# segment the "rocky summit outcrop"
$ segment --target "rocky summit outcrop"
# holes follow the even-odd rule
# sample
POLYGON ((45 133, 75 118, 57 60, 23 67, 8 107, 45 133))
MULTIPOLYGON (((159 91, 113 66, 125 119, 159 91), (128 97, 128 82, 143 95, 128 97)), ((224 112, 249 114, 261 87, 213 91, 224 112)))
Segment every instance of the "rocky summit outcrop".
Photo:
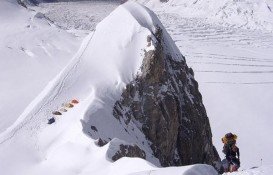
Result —
POLYGON ((145 52, 145 57, 141 69, 141 73, 131 83, 127 85, 122 94, 122 98, 116 102, 113 111, 114 116, 123 123, 127 124, 134 123, 144 134, 150 142, 150 146, 153 151, 154 156, 158 158, 162 166, 182 165, 186 165, 198 163, 206 163, 214 166, 219 160, 218 154, 212 143, 212 135, 209 120, 207 116, 205 108, 202 102, 202 97, 198 89, 198 84, 194 78, 193 70, 186 65, 185 59, 174 44, 169 43, 170 38, 164 32, 162 28, 158 27, 155 35, 147 37, 148 47, 153 42, 156 48, 145 52))

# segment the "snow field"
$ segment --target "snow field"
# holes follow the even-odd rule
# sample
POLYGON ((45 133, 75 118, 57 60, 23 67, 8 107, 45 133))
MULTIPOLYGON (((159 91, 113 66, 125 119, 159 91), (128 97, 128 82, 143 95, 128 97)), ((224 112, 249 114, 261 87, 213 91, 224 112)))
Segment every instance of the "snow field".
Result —
POLYGON ((41 3, 39 10, 43 12, 50 20, 54 21, 54 24, 66 29, 75 30, 95 30, 96 25, 113 11, 121 3, 118 1, 83 1, 79 2, 75 1, 76 2, 65 2, 45 3, 41 3))
POLYGON ((272 32, 273 28, 273 4, 272 0, 234 0, 236 1, 224 0, 220 1, 216 0, 171 0, 162 4, 159 0, 134 0, 144 4, 154 9, 160 10, 164 9, 167 12, 173 12, 187 18, 200 18, 210 23, 217 23, 228 27, 249 29, 253 30, 264 30, 272 32))

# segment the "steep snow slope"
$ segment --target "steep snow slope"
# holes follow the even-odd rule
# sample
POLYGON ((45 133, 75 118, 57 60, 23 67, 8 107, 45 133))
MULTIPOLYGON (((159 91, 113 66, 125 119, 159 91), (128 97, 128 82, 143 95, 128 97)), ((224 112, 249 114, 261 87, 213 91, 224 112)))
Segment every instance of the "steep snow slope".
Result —
POLYGON ((160 0, 135 0, 141 2, 151 7, 162 9, 168 9, 172 8, 172 11, 177 13, 185 17, 196 17, 200 18, 207 19, 207 22, 214 22, 216 21, 221 24, 228 26, 232 26, 237 28, 258 29, 273 31, 273 1, 271 0, 216 0, 170 0, 165 3, 161 3, 160 0))
MULTIPOLYGON (((112 115, 112 111, 114 103, 120 96, 122 90, 136 75, 139 71, 143 58, 144 50, 154 49, 152 46, 147 47, 147 36, 155 32, 155 25, 161 25, 159 21, 145 8, 135 3, 129 3, 120 7, 102 22, 97 27, 95 32, 87 37, 78 52, 68 65, 63 69, 57 77, 53 79, 37 98, 27 107, 22 115, 4 132, 0 133, 0 174, 34 174, 63 174, 67 175, 74 174, 125 174, 156 168, 142 159, 132 159, 124 158, 112 164, 105 156, 110 143, 101 148, 96 145, 93 139, 86 136, 82 130, 82 123, 92 118, 96 123, 97 129, 103 129, 107 134, 131 141, 136 142, 136 140, 121 127, 119 123, 112 115), (51 125, 47 125, 47 119, 52 117, 52 111, 60 109, 63 103, 67 102, 75 98, 81 102, 62 115, 56 117, 56 122, 51 125)), ((144 145, 146 145, 147 157, 157 163, 155 158, 148 154, 149 150, 148 143, 141 132, 135 129, 135 134, 144 145)))
POLYGON ((272 87, 273 83, 272 73, 273 61, 272 57, 273 49, 272 45, 273 41, 273 36, 271 32, 256 30, 256 31, 223 26, 216 21, 212 20, 208 22, 200 18, 193 18, 186 16, 179 12, 174 10, 175 6, 171 7, 165 6, 164 9, 157 9, 157 13, 163 23, 182 52, 186 57, 188 65, 192 66, 195 72, 195 76, 199 83, 205 106, 211 123, 214 143, 223 159, 221 137, 228 132, 234 132, 239 136, 238 141, 239 148, 240 146, 242 167, 244 169, 260 165, 263 158, 263 164, 268 165, 273 164, 271 144, 273 144, 271 137, 273 134, 272 125, 273 121, 272 119, 273 111, 271 106, 273 95, 272 87))
POLYGON ((36 15, 36 12, 28 10, 18 5, 16 1, 12 1, 0 0, 0 22, 1 20, 0 30, 0 97, 2 101, 0 108, 0 133, 9 127, 14 122, 27 106, 41 91, 46 85, 63 67, 72 57, 79 47, 82 37, 78 37, 57 28, 43 18, 41 14, 36 15))
POLYGON ((19 116, 27 106, 41 91, 52 78, 57 75, 73 56, 79 47, 83 39, 90 31, 95 29, 95 25, 105 17, 119 5, 117 2, 108 2, 108 3, 88 1, 88 2, 53 3, 42 4, 38 7, 30 6, 32 10, 28 10, 18 5, 16 0, 11 1, 0 1, 1 24, 0 29, 1 33, 0 38, 0 64, 1 72, 0 76, 1 84, 0 88, 1 92, 0 97, 5 102, 0 105, 0 133, 8 128, 19 116), (69 29, 68 32, 62 29, 69 29), (45 17, 40 12, 45 13, 45 17), (56 27, 55 24, 61 28, 56 27))

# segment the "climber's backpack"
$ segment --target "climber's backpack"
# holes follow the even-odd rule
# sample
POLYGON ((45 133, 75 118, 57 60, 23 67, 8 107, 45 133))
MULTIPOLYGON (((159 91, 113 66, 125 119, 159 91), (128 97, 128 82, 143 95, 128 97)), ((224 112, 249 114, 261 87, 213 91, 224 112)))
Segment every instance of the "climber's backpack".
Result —
POLYGON ((222 139, 222 141, 225 145, 229 145, 230 146, 234 144, 236 144, 237 136, 237 135, 231 133, 227 133, 222 139))
POLYGON ((223 153, 226 154, 228 150, 232 147, 232 145, 236 144, 236 143, 237 136, 236 135, 231 133, 227 133, 222 139, 223 144, 224 142, 223 153))

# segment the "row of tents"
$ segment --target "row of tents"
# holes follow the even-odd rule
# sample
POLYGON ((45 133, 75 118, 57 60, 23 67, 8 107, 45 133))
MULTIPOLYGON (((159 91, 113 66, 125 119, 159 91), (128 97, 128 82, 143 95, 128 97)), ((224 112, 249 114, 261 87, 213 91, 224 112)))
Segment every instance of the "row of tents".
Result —
POLYGON ((52 113, 54 116, 54 117, 50 117, 52 118, 48 119, 48 124, 51 124, 55 122, 56 121, 55 118, 57 116, 63 115, 62 114, 63 112, 67 112, 70 108, 72 108, 77 104, 80 102, 76 99, 72 99, 74 100, 69 101, 71 102, 63 103, 61 108, 58 110, 52 112, 52 113))

